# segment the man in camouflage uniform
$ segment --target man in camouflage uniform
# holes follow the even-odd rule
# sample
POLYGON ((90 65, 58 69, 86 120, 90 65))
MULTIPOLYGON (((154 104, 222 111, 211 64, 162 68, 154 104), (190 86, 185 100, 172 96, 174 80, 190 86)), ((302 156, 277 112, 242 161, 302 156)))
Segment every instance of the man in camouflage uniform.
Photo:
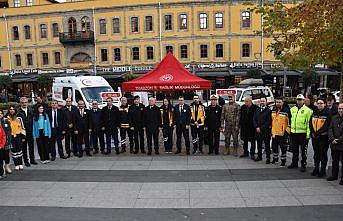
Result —
POLYGON ((236 103, 235 102, 234 96, 231 92, 228 95, 228 100, 229 102, 224 105, 222 109, 221 120, 221 125, 222 131, 225 137, 225 150, 224 154, 229 156, 230 152, 230 142, 231 137, 232 135, 233 139, 234 156, 238 156, 238 140, 239 128, 240 110, 240 106, 236 103))

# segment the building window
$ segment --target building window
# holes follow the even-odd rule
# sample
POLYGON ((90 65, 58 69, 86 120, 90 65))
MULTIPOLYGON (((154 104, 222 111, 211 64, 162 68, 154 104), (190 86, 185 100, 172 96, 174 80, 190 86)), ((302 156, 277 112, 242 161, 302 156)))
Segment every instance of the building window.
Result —
POLYGON ((55 52, 54 55, 55 64, 58 65, 62 64, 61 63, 61 53, 59 52, 55 52))
POLYGON ((52 29, 53 37, 59 37, 59 24, 57 23, 53 23, 52 25, 52 29))
POLYGON ((172 15, 165 15, 164 18, 165 29, 166 31, 171 30, 172 30, 172 15))
POLYGON ((0 57, 0 69, 2 67, 2 63, 1 56, 0 57))
POLYGON ((242 46, 242 57, 245 58, 250 58, 251 56, 251 44, 247 43, 243 43, 242 46))
POLYGON ((27 66, 33 66, 33 56, 30 52, 30 54, 26 54, 26 60, 27 66))
POLYGON ((173 54, 173 46, 169 45, 167 46, 166 47, 166 54, 170 53, 169 52, 173 54))
POLYGON ((180 55, 181 59, 188 59, 188 46, 186 45, 181 45, 180 48, 180 55))
POLYGON ((136 60, 134 61, 139 60, 140 60, 140 54, 139 47, 133 47, 132 50, 132 60, 136 60))
POLYGON ((215 47, 216 52, 215 50, 216 58, 223 58, 224 56, 224 48, 223 44, 216 44, 216 49, 215 47))
POLYGON ((147 56, 147 60, 153 60, 154 58, 154 48, 152 46, 148 46, 146 49, 147 56))
POLYGON ((112 22, 113 28, 113 33, 120 33, 120 18, 113 18, 112 22))
POLYGON ((222 28, 224 27, 223 22, 223 13, 219 12, 215 14, 215 28, 222 28))
POLYGON ((70 35, 74 35, 77 31, 76 19, 74 17, 70 17, 72 18, 69 18, 68 23, 68 31, 70 35))
POLYGON ((121 49, 119 48, 114 48, 114 61, 121 61, 121 49))
POLYGON ((188 28, 187 14, 180 14, 179 17, 179 22, 180 30, 187 30, 188 28))
POLYGON ((251 26, 251 15, 250 11, 242 11, 241 16, 241 24, 242 28, 250 28, 251 26))
POLYGON ((33 0, 26 0, 26 6, 33 6, 33 0))
POLYGON ((204 44, 200 45, 200 58, 208 58, 208 45, 204 44))
POLYGON ((208 17, 207 13, 200 13, 199 18, 200 23, 199 26, 200 24, 200 29, 207 29, 208 27, 208 17))
POLYGON ((86 32, 90 32, 91 28, 90 29, 91 25, 89 17, 85 16, 83 18, 82 16, 81 23, 81 31, 86 32))
POLYGON ((42 55, 42 64, 45 65, 49 65, 49 54, 47 52, 43 52, 42 55))
POLYGON ((31 27, 29 25, 25 25, 24 28, 24 34, 25 40, 30 40, 31 38, 31 27))
POLYGON ((12 29, 13 40, 19 40, 19 27, 17 26, 13 26, 12 29))
POLYGON ((153 17, 151 16, 145 16, 145 31, 153 31, 153 17))
POLYGON ((101 49, 101 62, 108 62, 108 50, 106 49, 101 49))
POLYGON ((14 0, 14 7, 20 7, 20 0, 14 0))
POLYGON ((15 56, 15 65, 19 67, 19 66, 23 65, 21 63, 21 55, 17 54, 15 56))
POLYGON ((99 22, 100 30, 100 34, 104 34, 103 35, 107 34, 107 23, 105 19, 100 19, 99 22))
POLYGON ((41 24, 40 27, 40 36, 42 39, 46 39, 47 37, 47 24, 41 24))
POLYGON ((139 32, 139 21, 138 17, 131 17, 131 31, 132 33, 136 33, 139 32))

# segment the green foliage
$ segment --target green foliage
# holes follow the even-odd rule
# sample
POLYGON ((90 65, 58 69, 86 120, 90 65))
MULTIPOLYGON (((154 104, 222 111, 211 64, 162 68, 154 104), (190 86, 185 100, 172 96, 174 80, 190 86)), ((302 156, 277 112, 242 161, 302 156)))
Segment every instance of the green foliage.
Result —
POLYGON ((1 75, 0 78, 0 89, 7 89, 11 87, 12 82, 12 78, 10 76, 6 75, 1 75))
POLYGON ((38 77, 37 81, 40 87, 43 88, 48 88, 52 86, 52 77, 48 74, 45 73, 38 75, 38 77))

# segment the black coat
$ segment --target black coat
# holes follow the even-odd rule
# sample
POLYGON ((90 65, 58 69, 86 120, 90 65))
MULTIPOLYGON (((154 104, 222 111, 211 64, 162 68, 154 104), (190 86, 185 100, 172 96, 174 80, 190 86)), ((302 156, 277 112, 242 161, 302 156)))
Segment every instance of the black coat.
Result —
POLYGON ((84 109, 84 112, 83 117, 81 116, 80 111, 78 108, 75 112, 75 124, 74 131, 78 131, 78 134, 80 134, 88 132, 88 130, 92 128, 91 119, 90 113, 88 109, 84 109))
POLYGON ((190 106, 186 104, 183 105, 183 108, 184 112, 182 113, 180 113, 180 109, 179 104, 174 107, 174 124, 177 126, 181 126, 183 127, 187 125, 190 125, 191 115, 191 113, 190 106))
POLYGON ((266 138, 270 138, 271 134, 271 124, 272 120, 271 115, 271 111, 269 107, 265 107, 264 110, 261 110, 261 108, 257 108, 255 111, 253 121, 254 127, 256 132, 256 127, 257 128, 260 128, 261 132, 259 133, 255 132, 255 138, 258 140, 265 140, 266 138))
POLYGON ((153 133, 157 130, 162 126, 160 108, 155 105, 152 107, 148 106, 145 108, 144 117, 144 124, 147 132, 149 133, 153 133))
POLYGON ((214 108, 211 104, 210 106, 208 106, 206 110, 205 127, 209 128, 207 129, 215 130, 220 128, 221 126, 221 119, 222 107, 218 105, 217 104, 214 108))
POLYGON ((77 107, 73 105, 72 104, 71 109, 70 111, 66 105, 62 110, 64 111, 64 118, 65 116, 64 121, 65 121, 63 125, 64 125, 64 129, 62 130, 67 131, 68 131, 68 134, 73 131, 74 126, 75 122, 75 112, 77 109, 77 107), (73 127, 71 128, 69 128, 70 123, 71 124, 73 124, 73 127))
POLYGON ((103 107, 101 113, 101 127, 105 127, 105 130, 111 129, 111 128, 120 126, 120 113, 118 107, 117 107, 113 105, 112 104, 111 111, 108 106, 103 107))
POLYGON ((95 109, 97 110, 92 109, 88 112, 90 112, 90 116, 91 124, 92 128, 91 129, 95 131, 100 131, 101 129, 101 124, 102 114, 100 109, 95 109))
POLYGON ((330 127, 329 125, 329 130, 328 135, 329 133, 329 139, 331 143, 335 139, 338 139, 338 144, 332 144, 331 144, 331 148, 334 150, 336 150, 343 151, 343 117, 341 117, 337 114, 338 115, 333 116, 331 122, 330 127))
MULTIPOLYGON (((65 112, 63 110, 59 109, 57 109, 57 126, 58 126, 57 128, 59 132, 60 132, 66 128, 65 122, 66 124, 65 117, 65 112)), ((49 119, 51 128, 53 127, 52 123, 53 123, 52 109, 49 109, 47 112, 49 119)))
POLYGON ((18 113, 18 117, 21 117, 23 121, 24 126, 26 131, 26 136, 28 136, 32 135, 33 127, 33 115, 34 117, 33 111, 28 108, 27 110, 27 114, 26 116, 25 111, 20 108, 19 107, 18 113))
POLYGON ((134 105, 136 104, 131 105, 129 109, 129 121, 130 127, 134 127, 136 129, 140 129, 144 127, 144 115, 145 107, 144 105, 140 103, 139 105, 134 105))
POLYGON ((255 111, 257 107, 257 106, 253 104, 250 108, 247 108, 246 104, 241 107, 240 119, 241 133, 241 139, 244 140, 249 140, 251 141, 255 139, 255 129, 253 123, 253 119, 255 111))

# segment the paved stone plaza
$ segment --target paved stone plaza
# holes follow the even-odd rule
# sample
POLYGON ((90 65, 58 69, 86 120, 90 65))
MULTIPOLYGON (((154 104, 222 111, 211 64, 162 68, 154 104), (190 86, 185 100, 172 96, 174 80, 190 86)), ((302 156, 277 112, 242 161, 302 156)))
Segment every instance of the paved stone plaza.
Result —
POLYGON ((40 165, 26 169, 22 172, 15 172, 0 183, 0 216, 3 221, 18 220, 140 220, 300 220, 342 220, 343 210, 343 187, 336 182, 328 182, 324 179, 318 179, 310 176, 310 168, 306 173, 279 167, 279 165, 267 165, 263 162, 256 163, 248 159, 242 159, 231 156, 212 156, 202 155, 182 156, 169 155, 151 156, 126 154, 118 156, 114 155, 108 156, 98 155, 94 157, 74 158, 66 160, 58 160, 47 165, 40 165))

